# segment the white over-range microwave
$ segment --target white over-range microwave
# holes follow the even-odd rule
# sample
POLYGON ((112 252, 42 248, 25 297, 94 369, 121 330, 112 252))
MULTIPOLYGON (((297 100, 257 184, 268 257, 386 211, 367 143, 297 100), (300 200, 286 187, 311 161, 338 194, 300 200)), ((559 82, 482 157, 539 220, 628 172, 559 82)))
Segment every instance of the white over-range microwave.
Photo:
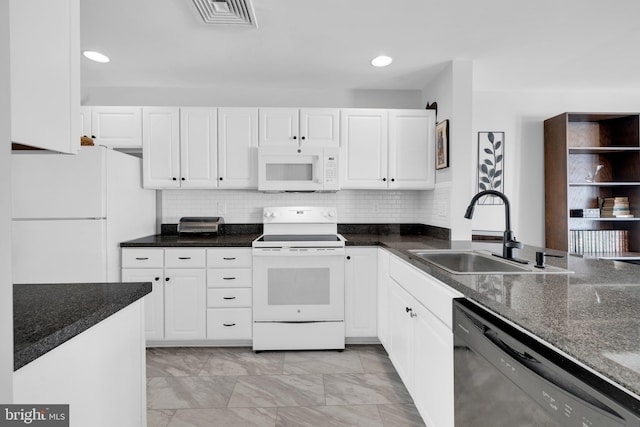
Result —
POLYGON ((325 191, 329 192, 339 190, 339 166, 338 161, 339 147, 258 147, 258 190, 263 191, 325 191))

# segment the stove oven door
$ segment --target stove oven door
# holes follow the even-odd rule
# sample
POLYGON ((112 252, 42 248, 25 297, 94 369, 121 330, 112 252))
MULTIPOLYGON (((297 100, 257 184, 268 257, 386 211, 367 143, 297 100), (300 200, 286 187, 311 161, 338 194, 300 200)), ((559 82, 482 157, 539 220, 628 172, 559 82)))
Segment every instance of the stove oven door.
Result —
POLYGON ((253 248, 253 313, 255 322, 302 322, 325 321, 344 321, 344 248, 253 248))

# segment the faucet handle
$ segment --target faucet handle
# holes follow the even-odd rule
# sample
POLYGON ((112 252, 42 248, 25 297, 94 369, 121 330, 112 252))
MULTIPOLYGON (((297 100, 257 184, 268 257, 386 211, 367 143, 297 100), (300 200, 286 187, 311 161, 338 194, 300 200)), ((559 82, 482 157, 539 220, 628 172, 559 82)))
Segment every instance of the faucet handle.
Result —
POLYGON ((508 240, 504 245, 509 248, 514 248, 519 249, 523 248, 523 243, 515 240, 508 240))

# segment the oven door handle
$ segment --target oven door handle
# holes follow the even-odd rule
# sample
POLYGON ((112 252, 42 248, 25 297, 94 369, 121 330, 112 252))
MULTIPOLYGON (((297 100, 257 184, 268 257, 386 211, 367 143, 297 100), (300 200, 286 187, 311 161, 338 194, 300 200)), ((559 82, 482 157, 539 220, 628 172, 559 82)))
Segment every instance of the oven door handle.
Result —
POLYGON ((345 249, 341 247, 342 248, 292 248, 270 249, 254 249, 252 253, 253 257, 307 257, 312 256, 316 257, 333 256, 338 256, 343 257, 345 254, 345 249))
POLYGON ((583 391, 570 382, 558 376, 542 362, 535 357, 531 355, 525 350, 518 350, 503 341, 497 332, 489 328, 484 331, 485 337, 524 368, 527 369, 580 401, 597 408, 623 421, 622 416, 599 400, 583 391))

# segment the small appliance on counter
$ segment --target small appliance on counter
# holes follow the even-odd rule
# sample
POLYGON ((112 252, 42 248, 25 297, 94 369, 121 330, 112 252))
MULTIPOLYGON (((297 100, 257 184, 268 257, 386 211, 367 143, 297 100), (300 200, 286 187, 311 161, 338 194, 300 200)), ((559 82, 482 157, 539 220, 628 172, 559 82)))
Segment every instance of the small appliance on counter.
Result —
POLYGON ((219 231, 219 226, 224 223, 224 219, 221 217, 181 217, 177 227, 178 234, 183 236, 192 235, 217 235, 219 231))

